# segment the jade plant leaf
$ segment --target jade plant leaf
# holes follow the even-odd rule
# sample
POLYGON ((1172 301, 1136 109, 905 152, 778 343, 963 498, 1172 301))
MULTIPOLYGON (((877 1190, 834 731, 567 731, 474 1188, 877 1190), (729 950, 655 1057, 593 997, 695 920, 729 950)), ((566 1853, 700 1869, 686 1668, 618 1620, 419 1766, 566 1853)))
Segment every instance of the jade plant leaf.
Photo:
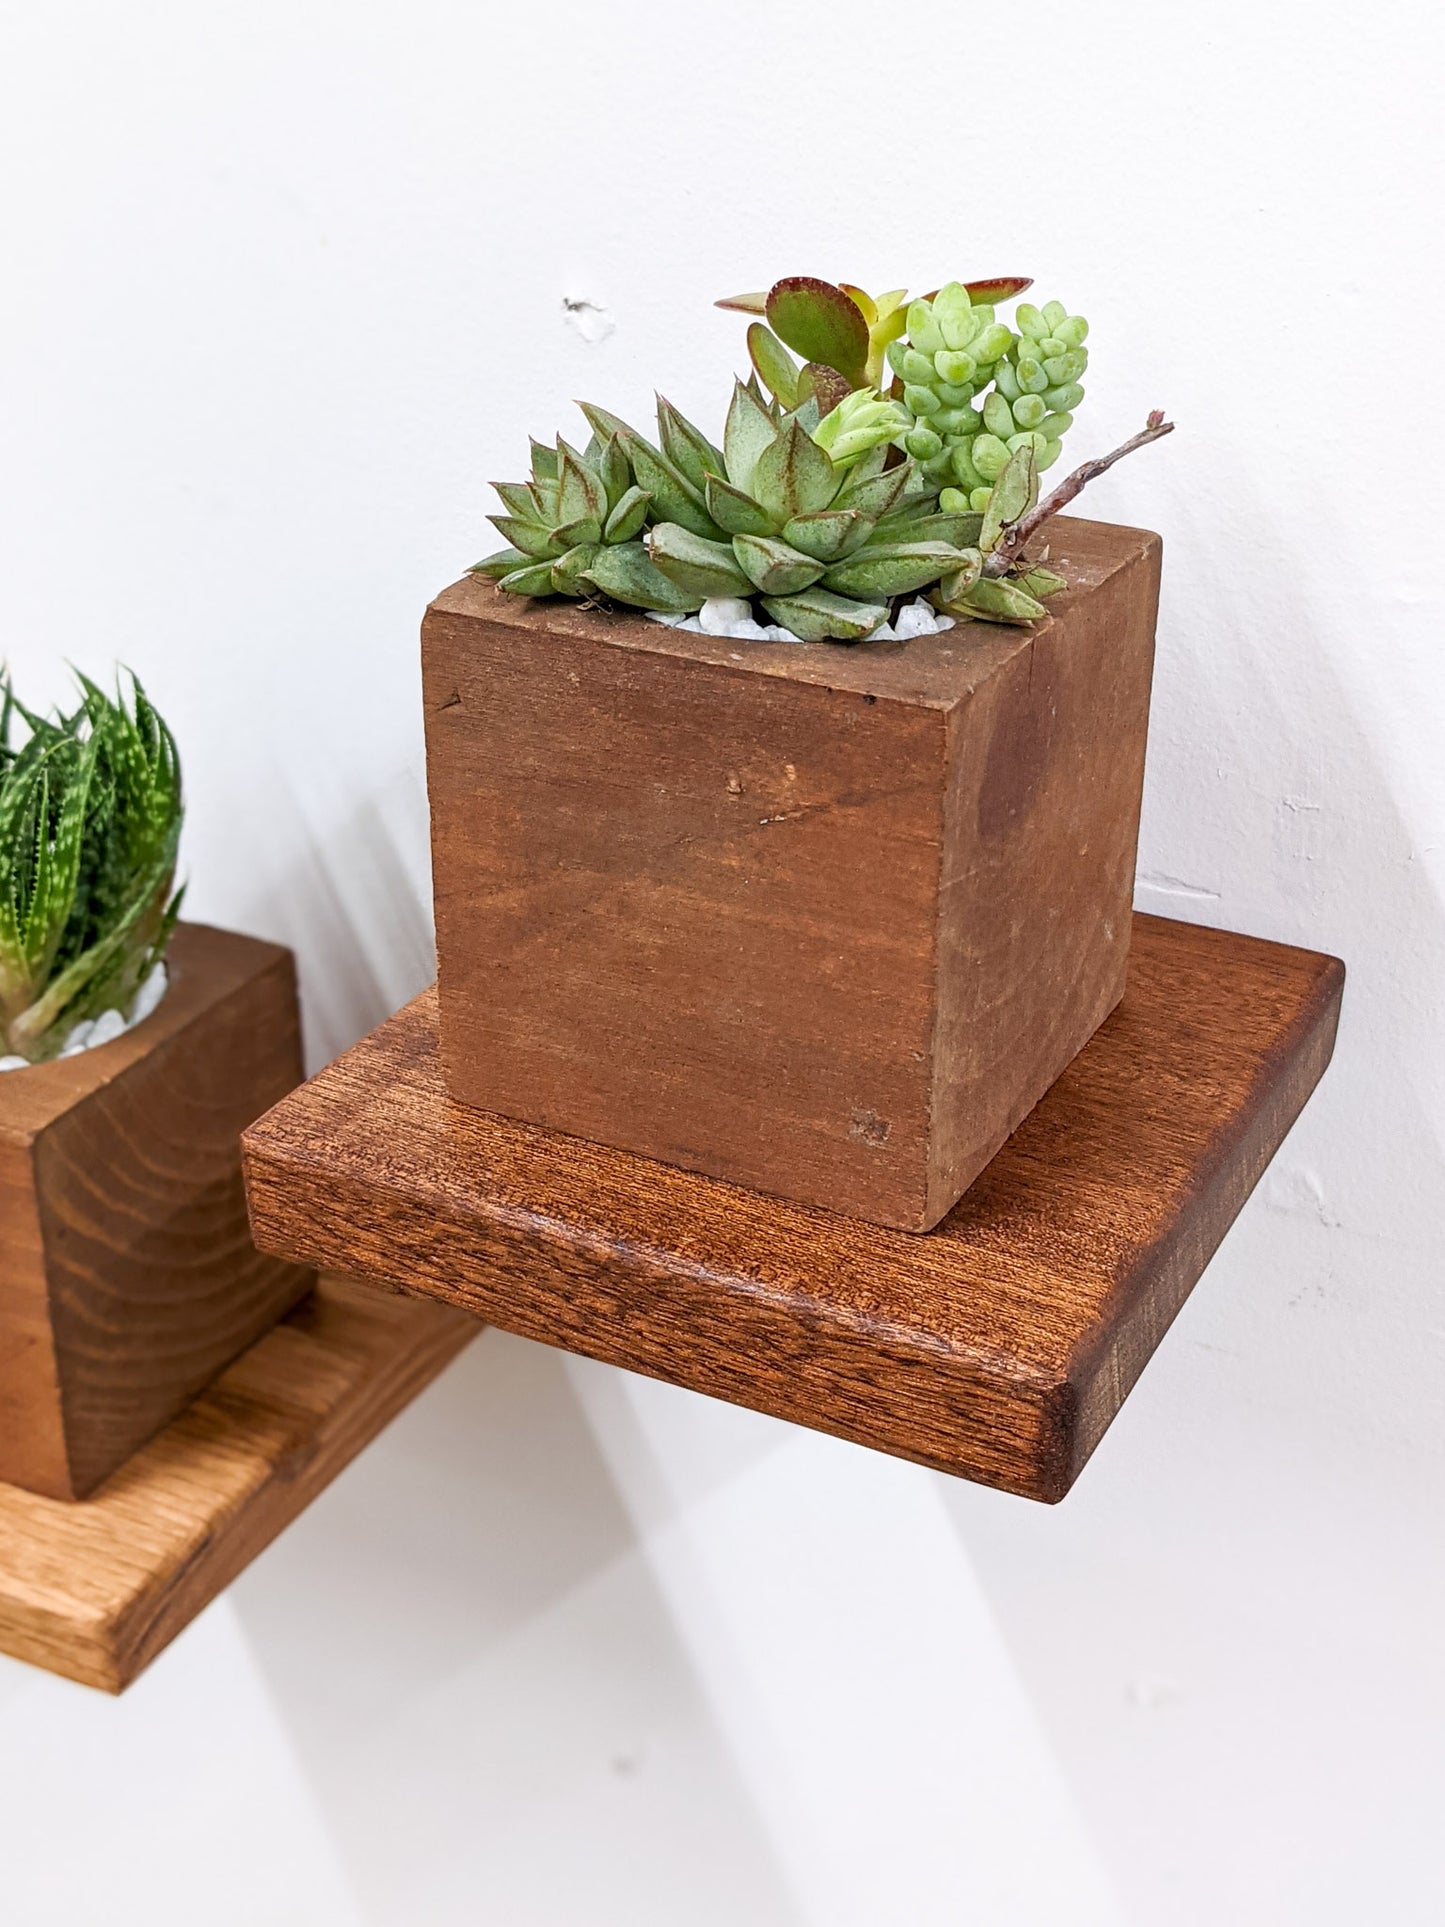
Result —
POLYGON ((747 341, 750 359, 756 372, 768 389, 783 407, 789 409, 796 407, 800 399, 800 369, 784 345, 763 322, 755 322, 748 328, 747 341))
POLYGON ((838 286, 811 276, 792 276, 778 281, 767 294, 766 316, 775 334, 806 362, 819 362, 839 371, 855 386, 863 383, 869 354, 869 324, 855 302, 838 286))

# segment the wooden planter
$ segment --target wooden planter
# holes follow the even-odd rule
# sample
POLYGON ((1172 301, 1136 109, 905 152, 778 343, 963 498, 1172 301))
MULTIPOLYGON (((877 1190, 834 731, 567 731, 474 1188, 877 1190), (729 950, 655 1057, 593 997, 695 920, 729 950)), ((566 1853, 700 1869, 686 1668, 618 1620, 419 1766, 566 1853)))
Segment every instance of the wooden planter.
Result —
POLYGON ((453 1099, 882 1224, 920 1231, 937 1224, 1119 1001, 1124 989, 1159 575, 1159 538, 1142 531, 1063 518, 1053 525, 1053 558, 1072 585, 1034 630, 963 625, 928 639, 856 646, 751 643, 678 632, 648 620, 511 597, 469 578, 434 601, 422 631, 438 938, 441 1048, 453 1099))
POLYGON ((293 959, 282 947, 198 925, 181 925, 169 950, 170 987, 156 1014, 115 1042, 64 1061, 0 1075, 0 1480, 56 1498, 84 1498, 311 1288, 311 1271, 258 1254, 250 1241, 240 1169, 240 1132, 300 1082, 302 1068, 293 959))

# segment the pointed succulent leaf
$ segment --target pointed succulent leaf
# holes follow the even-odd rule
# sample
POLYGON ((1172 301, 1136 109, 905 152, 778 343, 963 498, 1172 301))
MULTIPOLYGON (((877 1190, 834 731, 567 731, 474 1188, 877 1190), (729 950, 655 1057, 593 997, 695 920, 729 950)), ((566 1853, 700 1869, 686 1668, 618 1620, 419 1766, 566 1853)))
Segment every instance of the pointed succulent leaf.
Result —
POLYGON ((665 613, 687 613, 699 609, 705 597, 684 590, 663 574, 651 560, 641 541, 607 545, 599 549, 585 577, 595 587, 616 600, 638 607, 665 613))
POLYGON ((714 305, 720 309, 736 311, 759 315, 765 314, 768 297, 766 291, 759 291, 716 300, 714 305))
POLYGON ((614 436, 622 437, 625 451, 628 437, 641 438, 636 430, 614 414, 594 404, 580 401, 577 405, 599 443, 604 444, 614 436))
POLYGON ((656 519, 678 523, 695 534, 714 540, 721 539, 725 532, 718 527, 706 510, 702 493, 694 488, 674 465, 639 436, 630 436, 625 443, 637 485, 651 494, 656 519))
POLYGON ((786 408, 794 408, 800 398, 798 365, 781 342, 763 322, 755 322, 748 329, 747 340, 750 359, 757 374, 776 399, 786 408))
POLYGON ((662 451, 696 491, 702 492, 708 474, 721 475, 724 469, 723 455, 707 437, 660 395, 657 399, 657 415, 662 451))
POLYGON ((704 598, 745 596, 751 593, 752 585, 739 564, 731 543, 706 540, 673 523, 661 523, 652 529, 647 542, 648 554, 658 569, 679 588, 704 598))
POLYGON ((823 578, 825 587, 842 594, 875 599, 886 599, 928 586, 959 565, 959 552, 948 543, 936 542, 881 544, 874 540, 853 556, 831 567, 823 578))
POLYGON ((878 537, 891 543, 906 542, 942 542, 961 549, 977 546, 983 517, 982 512, 960 511, 925 514, 909 510, 883 520, 878 525, 878 537))
POLYGON ((615 434, 607 439, 600 452, 596 465, 597 472, 604 488, 609 515, 634 484, 622 436, 615 434))
POLYGON ((552 588, 556 593, 575 598, 585 597, 590 589, 584 574, 599 552, 599 546, 595 541, 578 543, 551 565, 550 579, 552 588))
POLYGON ((1029 623, 1047 614, 1042 604, 1032 596, 1015 580, 980 576, 963 599, 960 612, 979 618, 1009 623, 1029 623))
POLYGON ((484 558, 469 568, 468 574, 484 577, 495 580, 520 568, 530 566, 534 558, 513 547, 508 547, 484 558))
POLYGON ((551 559, 561 553, 561 548, 554 541, 550 530, 512 516, 494 515, 487 518, 506 542, 531 557, 551 559))
POLYGON ((885 621, 888 611, 885 605, 864 603, 818 588, 813 588, 796 595, 764 598, 764 606, 771 618, 803 641, 861 641, 885 621))
POLYGON ((831 506, 841 479, 825 451, 818 446, 796 417, 791 419, 758 458, 750 492, 779 525, 794 515, 812 513, 831 506))
POLYGON ((766 535, 776 532, 776 524, 752 498, 713 476, 707 483, 705 493, 706 506, 713 520, 729 535, 766 535))
POLYGON ((1036 565, 1020 574, 1017 579, 1029 594, 1040 601, 1062 592, 1067 586, 1065 579, 1055 572, 1041 565, 1036 565))
POLYGON ((491 485, 508 512, 524 520, 545 524, 547 517, 542 500, 533 484, 492 483, 491 485))
POLYGON ((532 596, 544 596, 552 593, 551 563, 534 561, 502 577, 499 584, 500 588, 508 593, 532 596))
POLYGON ((609 543, 627 542, 639 535, 646 521, 652 498, 646 491, 634 485, 624 493, 610 513, 603 532, 604 540, 609 543))
POLYGON ((968 593, 980 578, 983 558, 981 552, 974 547, 963 551, 959 566, 942 577, 931 596, 934 605, 949 614, 957 615, 967 613, 965 605, 968 593))
POLYGON ((855 386, 863 381, 869 350, 868 324, 859 308, 840 287, 814 277, 794 276, 776 282, 767 297, 767 318, 776 335, 807 362, 819 362, 839 371, 855 386))
POLYGON ((531 463, 534 480, 556 481, 558 477, 558 458, 555 450, 531 437, 530 442, 531 463))
POLYGON ((996 478, 979 536, 979 545, 985 554, 991 553, 998 545, 1007 526, 1017 521, 1037 503, 1039 489, 1037 463, 1032 443, 1027 443, 1011 455, 1001 474, 996 478))
POLYGON ((553 531, 553 541, 563 553, 579 545, 595 546, 601 542, 602 530, 597 518, 589 515, 559 526, 553 531))
POLYGON ((750 494, 756 464, 763 451, 774 441, 778 433, 777 423, 753 387, 736 381, 725 425, 724 444, 726 479, 735 488, 750 494))
POLYGON ((840 560, 867 539, 874 527, 874 518, 853 509, 834 509, 790 518, 782 531, 783 540, 824 565, 840 560))
POLYGON ((586 518, 595 521, 599 528, 608 511, 606 492, 598 475, 571 446, 558 437, 559 471, 558 511, 560 523, 567 524, 586 518))
POLYGON ((805 589, 818 581, 823 574, 824 564, 776 537, 739 536, 734 539, 733 548, 751 586, 770 594, 785 595, 805 589))
POLYGON ((909 479, 910 465, 902 464, 871 476, 862 474, 861 463, 850 472, 849 479, 835 500, 834 507, 840 509, 854 509, 878 518, 888 515, 899 503, 909 479))

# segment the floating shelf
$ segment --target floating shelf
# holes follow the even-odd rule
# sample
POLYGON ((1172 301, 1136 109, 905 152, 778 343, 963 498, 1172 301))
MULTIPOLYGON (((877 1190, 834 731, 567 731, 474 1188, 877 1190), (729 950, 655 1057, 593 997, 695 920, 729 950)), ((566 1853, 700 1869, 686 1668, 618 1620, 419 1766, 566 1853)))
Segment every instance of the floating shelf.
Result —
POLYGON ((442 1369, 479 1330, 474 1320, 439 1305, 393 1297, 342 1279, 326 1277, 292 1314, 253 1345, 200 1398, 121 1467, 89 1500, 65 1503, 0 1484, 0 1651, 91 1686, 117 1694, 243 1570, 442 1369))
POLYGON ((449 1102, 438 1065, 435 994, 427 993, 271 1111, 244 1139, 253 1232, 262 1250, 436 1297, 506 1329, 739 1403, 1024 1496, 1054 1502, 1068 1491, 1325 1069, 1333 1048, 1344 970, 1333 958, 1210 929, 1136 915, 1126 999, 941 1225, 923 1237, 800 1206, 449 1102))

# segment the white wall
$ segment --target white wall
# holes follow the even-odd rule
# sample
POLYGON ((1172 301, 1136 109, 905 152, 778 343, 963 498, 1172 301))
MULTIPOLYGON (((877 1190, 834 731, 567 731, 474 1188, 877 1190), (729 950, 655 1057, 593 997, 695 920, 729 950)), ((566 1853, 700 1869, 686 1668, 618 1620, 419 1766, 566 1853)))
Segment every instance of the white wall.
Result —
POLYGON ((1352 971, 1337 1064, 1071 1499, 1045 1511, 491 1333, 118 1705, 0 1661, 0 1917, 21 1927, 255 1927, 735 1927, 1029 1926, 1063 1917, 1101 1927, 1431 1927, 1445 1917, 1442 1183, 1445 686, 1439 558, 1442 416, 1438 13, 1420 3, 956 6, 580 5, 50 3, 0 24, 0 642, 27 691, 59 692, 62 662, 134 664, 180 732, 189 774, 191 913, 294 942, 302 957, 313 1060, 340 1049, 427 978, 429 941, 415 628, 426 597, 487 548, 485 488, 585 395, 640 415, 652 386, 715 421, 741 332, 709 299, 799 267, 879 286, 1022 268, 1092 319, 1092 369, 1075 445, 1103 449, 1166 403, 1181 429, 1096 488, 1092 512, 1163 530, 1166 570, 1140 903, 1339 952, 1352 971), (591 343, 563 319, 563 295, 607 306, 616 327, 591 343))

